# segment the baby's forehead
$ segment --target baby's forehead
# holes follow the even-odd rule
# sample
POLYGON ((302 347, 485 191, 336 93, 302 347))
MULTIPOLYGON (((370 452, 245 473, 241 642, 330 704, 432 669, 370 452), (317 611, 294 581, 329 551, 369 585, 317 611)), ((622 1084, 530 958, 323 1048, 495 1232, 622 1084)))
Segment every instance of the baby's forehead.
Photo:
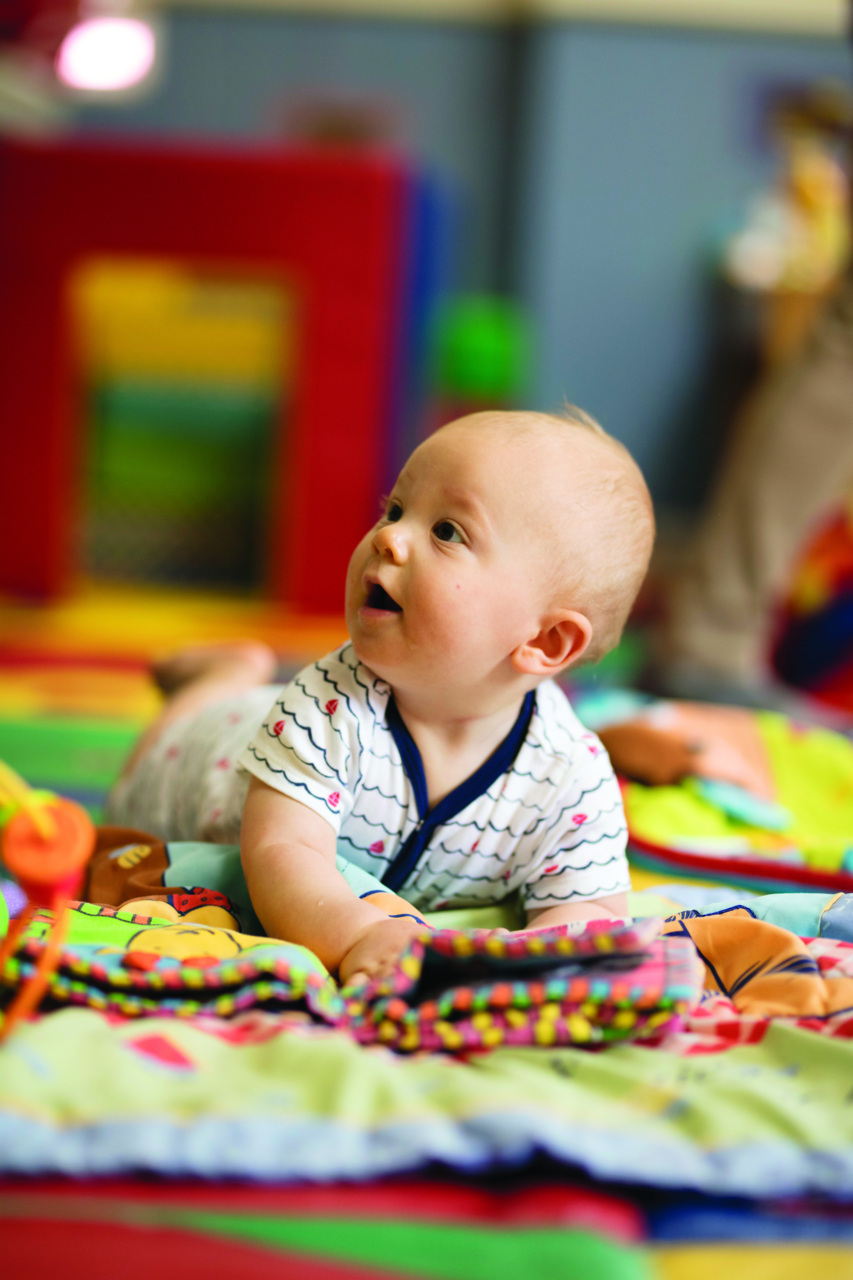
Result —
POLYGON ((545 537, 552 536, 555 520, 564 525, 563 517, 571 510, 594 467, 594 453, 585 440, 566 439, 572 430, 558 423, 554 432, 506 430, 478 424, 470 427, 465 423, 443 428, 422 445, 405 466, 398 483, 403 497, 422 488, 455 507, 467 507, 486 519, 494 532, 510 535, 524 530, 528 534, 538 531, 545 537))
POLYGON ((435 434, 427 443, 438 457, 444 456, 449 465, 463 465, 468 475, 484 481, 510 482, 519 491, 532 484, 546 491, 555 482, 568 482, 574 477, 611 469, 618 464, 608 438, 589 429, 541 414, 518 414, 490 417, 484 414, 448 425, 435 434))

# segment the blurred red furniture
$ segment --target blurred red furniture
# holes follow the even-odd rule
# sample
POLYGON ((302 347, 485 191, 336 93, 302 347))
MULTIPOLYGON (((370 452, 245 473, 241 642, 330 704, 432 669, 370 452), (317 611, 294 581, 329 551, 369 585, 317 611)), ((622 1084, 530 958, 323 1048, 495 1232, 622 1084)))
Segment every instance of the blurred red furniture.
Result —
POLYGON ((93 255, 176 258, 278 276, 297 292, 299 310, 297 371, 272 467, 274 492, 268 580, 270 594, 308 613, 341 612, 345 568, 350 550, 376 516, 402 352, 410 177, 403 164, 380 156, 327 151, 254 151, 60 142, 40 143, 2 142, 0 150, 0 465, 4 482, 0 504, 0 591, 46 598, 67 589, 72 576, 81 451, 71 326, 65 292, 68 273, 80 260, 93 255))

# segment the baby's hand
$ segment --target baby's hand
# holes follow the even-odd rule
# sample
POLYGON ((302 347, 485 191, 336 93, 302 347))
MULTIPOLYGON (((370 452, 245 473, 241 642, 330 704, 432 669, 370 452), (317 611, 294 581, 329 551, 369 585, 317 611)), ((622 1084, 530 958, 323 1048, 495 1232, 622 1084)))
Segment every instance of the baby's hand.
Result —
POLYGON ((339 965, 339 976, 342 984, 347 985, 366 979, 375 979, 387 976, 393 972, 400 955, 412 938, 425 930, 426 926, 409 917, 381 920, 368 928, 345 954, 339 965))

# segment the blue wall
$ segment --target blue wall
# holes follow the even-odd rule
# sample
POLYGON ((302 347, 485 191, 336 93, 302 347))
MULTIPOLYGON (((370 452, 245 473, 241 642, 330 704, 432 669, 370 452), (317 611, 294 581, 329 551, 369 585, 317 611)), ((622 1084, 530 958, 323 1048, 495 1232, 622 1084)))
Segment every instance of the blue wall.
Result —
POLYGON ((534 396, 540 408, 554 408, 566 397, 588 409, 633 450, 662 505, 685 506, 696 502, 705 487, 722 424, 704 410, 716 391, 708 381, 714 251, 719 232, 743 215, 747 198, 773 173, 774 155, 760 129, 762 93, 776 85, 850 76, 848 51, 843 41, 596 26, 559 26, 537 28, 529 39, 519 192, 517 282, 536 320, 541 351, 534 396))
POLYGON ((364 20, 350 21, 260 13, 175 10, 167 14, 163 77, 152 94, 133 102, 79 106, 75 116, 78 132, 200 139, 272 139, 284 137, 285 104, 301 91, 355 92, 386 101, 399 118, 401 138, 412 153, 451 181, 460 207, 459 278, 465 288, 489 288, 495 284, 501 214, 499 193, 503 183, 503 140, 508 107, 505 91, 511 43, 508 31, 500 26, 364 20))

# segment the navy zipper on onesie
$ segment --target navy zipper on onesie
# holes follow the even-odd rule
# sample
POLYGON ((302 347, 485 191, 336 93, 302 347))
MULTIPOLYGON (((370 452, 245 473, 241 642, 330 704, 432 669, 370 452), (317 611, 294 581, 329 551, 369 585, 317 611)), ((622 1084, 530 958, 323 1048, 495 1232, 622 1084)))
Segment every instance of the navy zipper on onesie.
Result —
POLYGON ((511 767, 526 736, 535 708, 535 693, 527 692, 513 727, 488 759, 471 775, 446 796, 430 811, 428 804, 427 786, 420 752, 401 717, 392 694, 387 706, 386 721, 400 753, 403 767, 413 787, 419 818, 418 823, 386 869, 381 882, 395 892, 399 891, 414 869, 437 827, 454 817, 488 789, 494 781, 511 767))

